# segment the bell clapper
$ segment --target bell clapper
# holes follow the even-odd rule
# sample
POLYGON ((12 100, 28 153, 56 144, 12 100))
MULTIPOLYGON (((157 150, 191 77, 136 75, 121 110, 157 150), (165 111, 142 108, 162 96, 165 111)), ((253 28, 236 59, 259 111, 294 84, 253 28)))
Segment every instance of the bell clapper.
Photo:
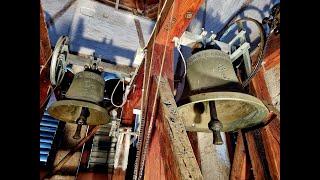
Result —
POLYGON ((210 110, 211 120, 208 125, 210 130, 214 131, 213 132, 213 144, 218 145, 222 145, 223 143, 223 141, 221 135, 222 123, 218 120, 217 115, 215 104, 214 100, 213 102, 212 100, 210 103, 209 101, 210 110))
POLYGON ((76 122, 77 126, 77 128, 75 134, 74 133, 73 139, 80 139, 81 137, 81 131, 82 125, 86 124, 87 117, 91 114, 90 113, 88 109, 89 108, 83 107, 81 111, 81 113, 79 117, 76 122))
POLYGON ((218 145, 222 145, 223 143, 222 136, 221 138, 221 133, 222 125, 220 121, 216 120, 211 120, 209 124, 210 131, 211 129, 213 132, 213 144, 218 145))

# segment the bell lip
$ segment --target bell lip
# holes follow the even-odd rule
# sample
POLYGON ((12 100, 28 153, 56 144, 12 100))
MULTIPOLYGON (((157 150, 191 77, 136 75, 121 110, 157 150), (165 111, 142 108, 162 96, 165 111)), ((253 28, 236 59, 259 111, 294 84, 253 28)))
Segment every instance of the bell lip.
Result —
POLYGON ((100 106, 93 103, 84 101, 76 100, 59 100, 61 101, 57 101, 51 104, 47 111, 48 111, 49 115, 58 120, 63 121, 69 123, 74 123, 75 125, 76 121, 75 120, 71 120, 61 119, 54 114, 52 112, 53 108, 55 108, 58 106, 70 104, 74 104, 74 106, 80 106, 90 108, 99 111, 104 117, 104 121, 100 121, 100 124, 98 121, 95 123, 91 121, 87 122, 86 125, 99 125, 108 124, 110 121, 111 120, 109 114, 108 115, 108 110, 100 106))
MULTIPOLYGON (((178 111, 183 108, 190 105, 191 104, 195 104, 195 103, 211 101, 228 100, 235 100, 244 102, 252 104, 255 108, 262 112, 260 114, 261 118, 261 120, 254 121, 258 123, 256 123, 250 126, 248 126, 243 128, 231 129, 227 129, 223 128, 220 132, 231 132, 236 131, 240 129, 246 129, 252 127, 254 127, 260 124, 266 123, 266 118, 268 115, 269 111, 268 109, 262 101, 256 97, 244 93, 234 92, 208 92, 206 93, 202 93, 190 96, 188 97, 190 98, 184 99, 184 104, 178 107, 178 111)), ((209 128, 206 132, 210 132, 209 128)))

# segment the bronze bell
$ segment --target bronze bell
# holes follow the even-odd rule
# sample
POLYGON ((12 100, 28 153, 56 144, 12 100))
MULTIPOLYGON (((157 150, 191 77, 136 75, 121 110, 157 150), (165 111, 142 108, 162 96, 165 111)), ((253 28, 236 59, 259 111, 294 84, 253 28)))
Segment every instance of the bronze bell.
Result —
MULTIPOLYGON (((254 126, 264 121, 268 113, 268 110, 262 102, 262 101, 250 95, 244 93, 238 80, 231 61, 229 55, 219 50, 209 49, 211 50, 204 50, 192 55, 187 62, 187 71, 185 88, 181 99, 178 103, 178 110, 185 122, 186 128, 189 131, 198 131, 207 132, 214 131, 215 136, 216 135, 215 131, 229 132, 230 131, 236 131, 240 129, 254 126), (216 123, 217 120, 221 123, 216 123)), ((221 142, 216 143, 221 145, 221 142)))
POLYGON ((103 78, 98 74, 94 72, 87 71, 83 71, 76 74, 66 94, 66 99, 54 102, 49 108, 48 111, 51 116, 62 121, 70 123, 75 123, 79 125, 98 125, 105 124, 109 122, 110 118, 106 109, 97 104, 102 101, 104 97, 104 92, 105 82, 103 78))

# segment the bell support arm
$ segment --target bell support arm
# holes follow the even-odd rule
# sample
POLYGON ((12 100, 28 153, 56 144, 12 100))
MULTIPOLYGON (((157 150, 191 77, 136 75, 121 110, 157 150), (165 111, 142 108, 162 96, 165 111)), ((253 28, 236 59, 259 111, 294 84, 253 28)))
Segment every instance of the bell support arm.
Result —
POLYGON ((220 47, 222 51, 229 54, 231 61, 232 63, 240 57, 243 56, 246 72, 249 75, 251 72, 251 60, 249 52, 250 46, 250 42, 249 44, 246 40, 245 34, 246 36, 246 31, 242 30, 229 42, 224 42, 217 40, 215 40, 216 35, 211 32, 211 36, 208 36, 208 32, 203 29, 202 33, 200 34, 194 34, 190 32, 186 31, 182 34, 180 38, 176 37, 172 38, 175 43, 177 48, 177 45, 187 46, 188 47, 193 48, 196 43, 201 43, 205 44, 210 43, 216 44, 220 47), (236 46, 238 41, 240 41, 239 47, 237 49, 236 46))
MULTIPOLYGON (((98 67, 103 69, 103 71, 112 73, 119 74, 124 77, 131 77, 135 70, 135 68, 123 65, 117 65, 100 61, 98 67)), ((88 67, 93 61, 92 59, 83 57, 68 53, 67 58, 67 63, 70 64, 81 66, 83 67, 87 65, 88 67)))

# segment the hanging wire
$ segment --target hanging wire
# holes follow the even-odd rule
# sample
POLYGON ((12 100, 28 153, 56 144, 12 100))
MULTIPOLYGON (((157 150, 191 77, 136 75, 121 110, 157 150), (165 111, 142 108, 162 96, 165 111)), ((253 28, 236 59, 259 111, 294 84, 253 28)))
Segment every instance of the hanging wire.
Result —
POLYGON ((121 81, 123 84, 123 91, 125 91, 124 82, 123 78, 119 79, 119 80, 112 93, 110 98, 111 102, 112 105, 119 108, 122 108, 126 101, 127 97, 126 98, 126 93, 123 94, 123 98, 122 98, 123 100, 121 104, 122 105, 116 105, 113 100, 113 97, 116 90, 120 83, 121 81))
POLYGON ((184 79, 186 75, 187 69, 186 65, 186 61, 181 51, 181 45, 179 41, 180 40, 175 40, 175 45, 180 55, 184 65, 184 73, 182 79, 184 79))
POLYGON ((43 70, 47 65, 48 63, 51 59, 53 53, 51 53, 49 57, 47 59, 45 63, 41 68, 40 70, 40 74, 41 74, 43 70))
MULTIPOLYGON (((170 27, 168 31, 167 32, 165 44, 164 50, 161 62, 160 70, 157 83, 155 94, 155 96, 153 100, 153 104, 151 114, 150 123, 148 128, 146 140, 146 144, 143 149, 143 154, 146 154, 148 149, 149 142, 153 126, 154 118, 155 120, 154 114, 155 116, 155 110, 158 94, 160 84, 162 76, 164 62, 166 53, 167 45, 168 44, 170 31, 169 31, 172 27, 172 23, 170 23, 170 27)), ((138 180, 142 178, 142 173, 144 168, 145 158, 143 158, 141 163, 139 176, 138 180)), ((173 12, 175 8, 175 1, 173 1, 171 13, 170 18, 170 22, 172 22, 173 16, 173 12)), ((151 64, 150 67, 148 68, 151 68, 151 64)))

